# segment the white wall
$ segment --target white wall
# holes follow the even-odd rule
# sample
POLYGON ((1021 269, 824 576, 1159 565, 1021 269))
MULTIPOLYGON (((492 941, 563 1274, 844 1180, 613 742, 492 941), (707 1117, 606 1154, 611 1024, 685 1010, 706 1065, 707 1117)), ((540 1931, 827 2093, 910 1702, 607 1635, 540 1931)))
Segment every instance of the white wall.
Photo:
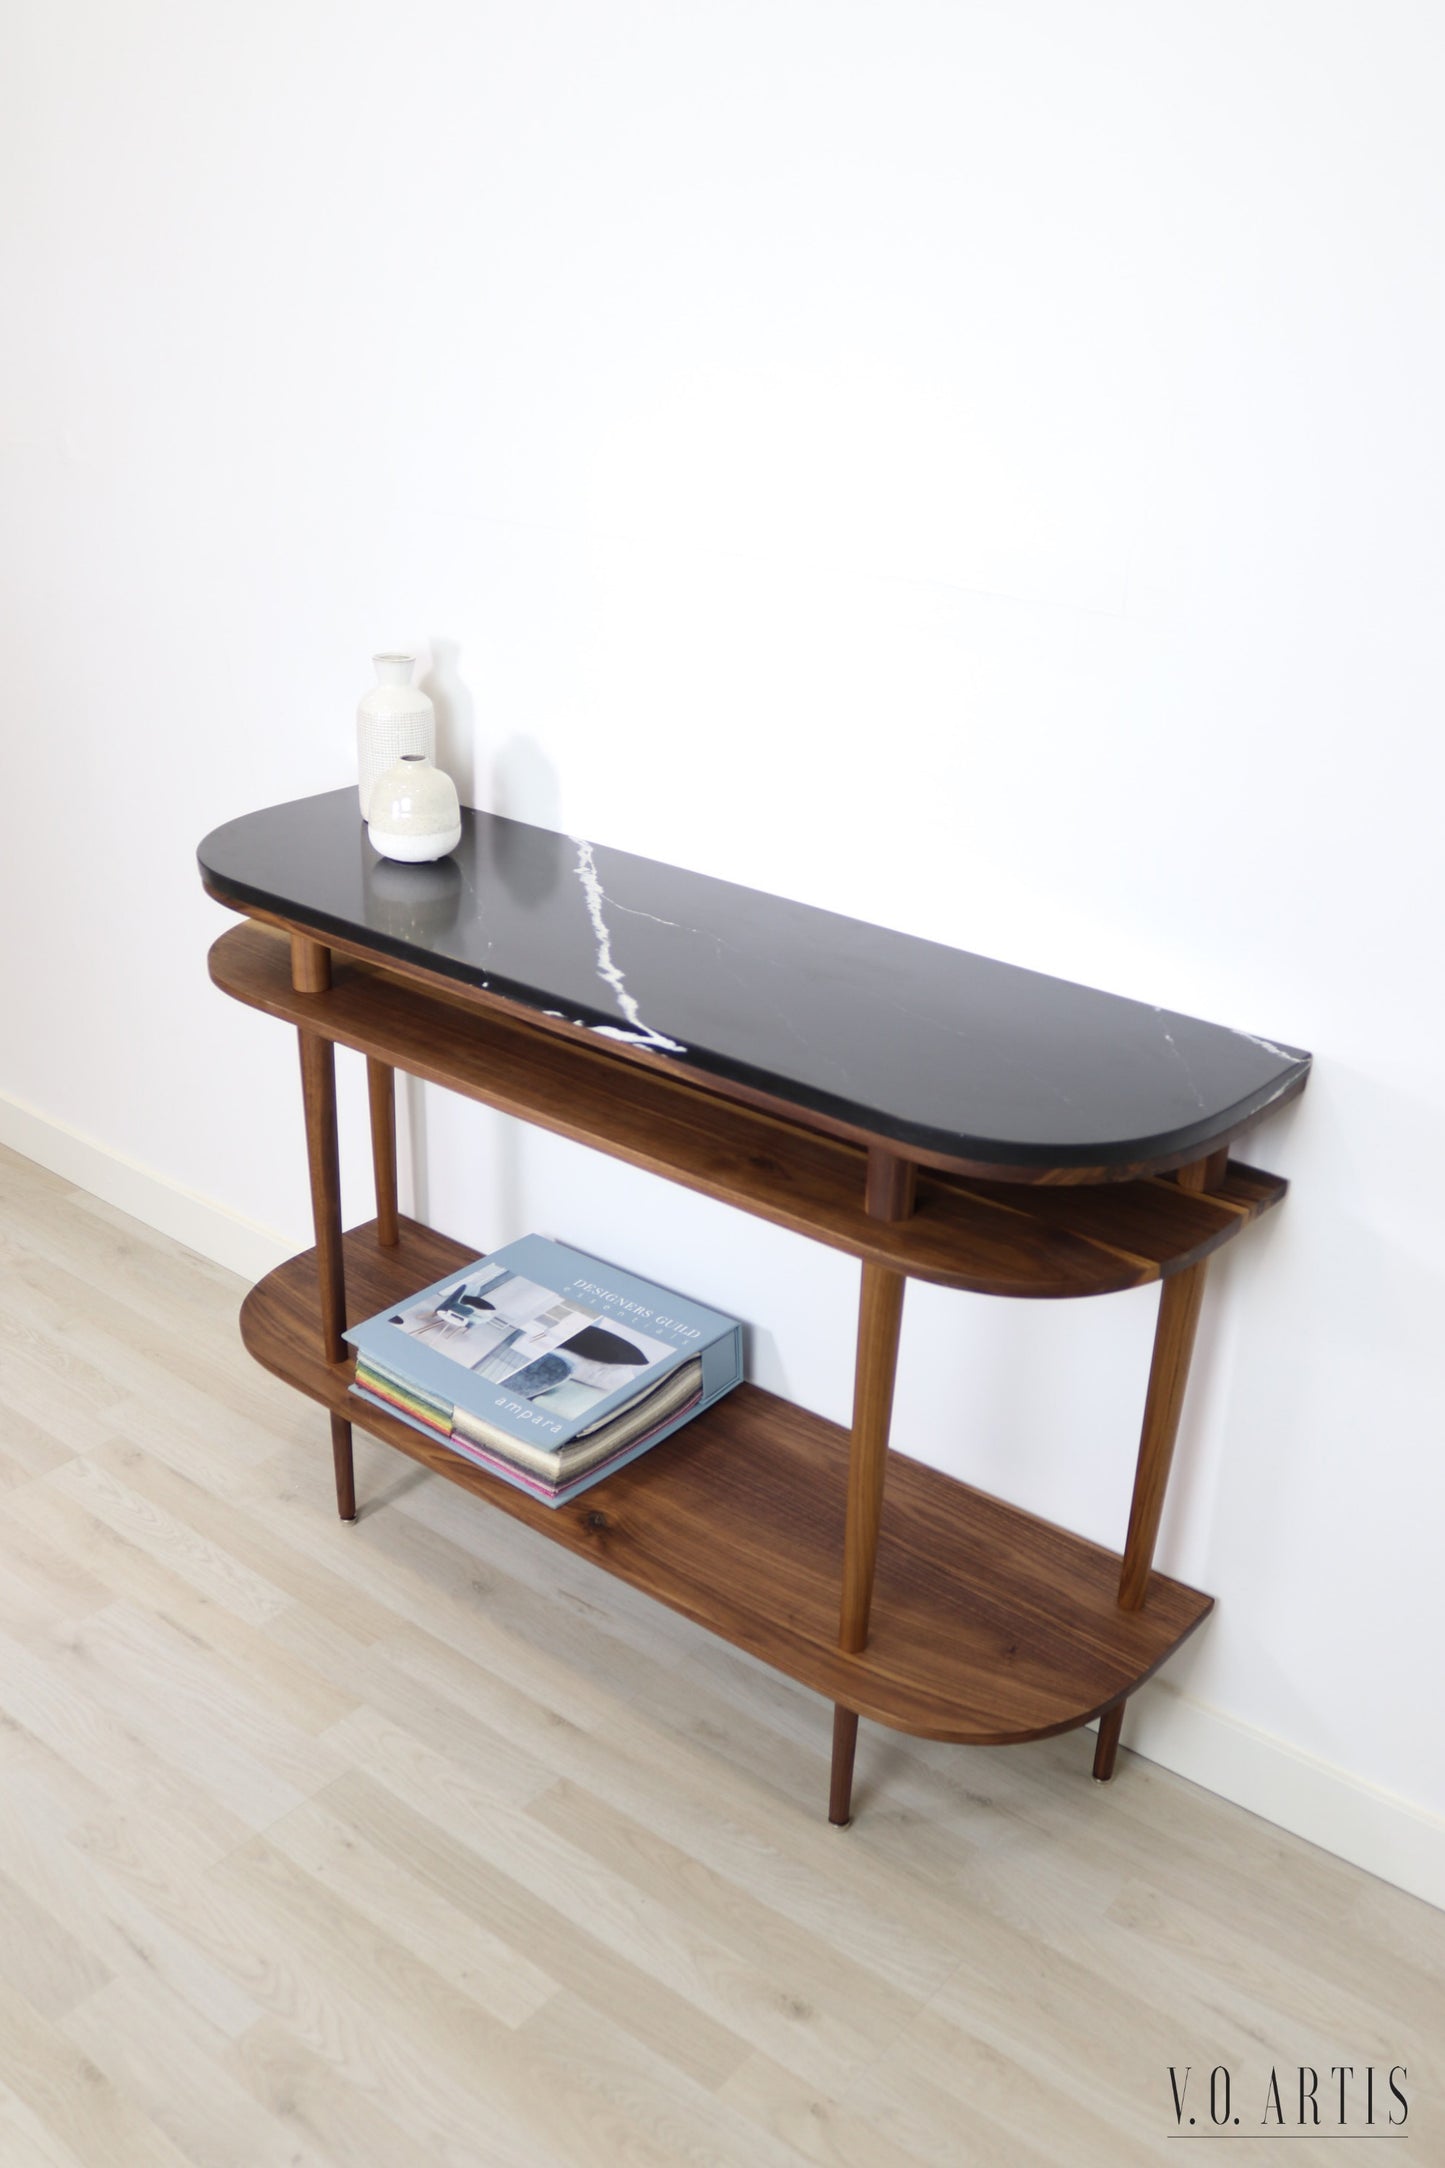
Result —
MULTIPOLYGON (((285 1034, 211 992, 203 951, 224 920, 200 894, 190 854, 206 828, 244 809, 348 780, 353 712, 375 647, 424 640, 463 796, 598 838, 1313 1047, 1319 1067, 1306 1099, 1251 1140, 1296 1186, 1284 1210, 1219 1263, 1160 1561, 1221 1597, 1155 1730, 1178 1765, 1329 1842, 1334 1827, 1210 1743, 1263 1736, 1385 1818, 1369 1863, 1445 1895, 1441 1385, 1440 726, 1445 565, 1439 12, 1423 5, 888 2, 415 1, 409 7, 11 0, 0 126, 8 335, 0 359, 4 975, 0 1075, 12 1138, 82 1171, 69 1131, 298 1245, 307 1221, 293 1050, 285 1034), (1409 1808, 1424 1868, 1391 1859, 1409 1808)), ((540 1224, 669 1276, 754 1320, 757 1375, 836 1415, 846 1411, 854 1272, 843 1260, 469 1108, 428 1106, 426 1204, 480 1247, 540 1224)), ((1155 1297, 1051 1308, 990 1304, 920 1288, 909 1295, 897 1442, 1108 1539, 1121 1539, 1155 1297)), ((346 1076, 355 1213, 366 1210, 356 1077, 346 1076)))

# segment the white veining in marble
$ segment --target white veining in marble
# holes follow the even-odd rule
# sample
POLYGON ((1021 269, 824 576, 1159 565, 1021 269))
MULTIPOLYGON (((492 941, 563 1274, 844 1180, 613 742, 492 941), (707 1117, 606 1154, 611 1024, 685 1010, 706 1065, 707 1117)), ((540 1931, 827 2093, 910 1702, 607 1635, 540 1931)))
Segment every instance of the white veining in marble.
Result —
MULTIPOLYGON (((480 956, 484 959, 492 952, 496 937, 473 880, 469 858, 464 856, 461 860, 453 859, 459 871, 463 896, 470 901, 474 917, 478 923, 487 927, 486 939, 480 956)), ((484 977, 480 983, 485 989, 490 983, 484 977)))
MULTIPOLYGON (((1206 1104, 1187 1058, 1179 1047, 1171 1031, 1165 1026, 1163 1030, 1164 1041, 1182 1068, 1197 1106, 1204 1110, 1206 1104)), ((1156 1004, 1154 1012, 1162 1018, 1165 1012, 1156 1004)))
POLYGON ((639 908, 625 905, 613 898, 608 900, 611 909, 623 911, 626 915, 644 918, 672 930, 699 931, 695 928, 680 928, 677 922, 665 919, 654 913, 644 911, 639 908))
POLYGON ((609 986, 631 1029, 610 1025, 595 1025, 588 1028, 603 1036, 668 1052, 686 1053, 686 1047, 647 1026, 642 1019, 635 999, 627 990, 623 974, 613 959, 609 932, 602 912, 606 899, 595 865, 592 845, 587 840, 573 836, 579 854, 575 870, 584 892, 597 947, 596 975, 609 986))
POLYGON ((1271 1055, 1292 1065, 1297 1063, 1300 1058, 1297 1054, 1265 1038, 1247 1032, 1235 1030, 1235 1035, 1245 1040, 1271 1055))

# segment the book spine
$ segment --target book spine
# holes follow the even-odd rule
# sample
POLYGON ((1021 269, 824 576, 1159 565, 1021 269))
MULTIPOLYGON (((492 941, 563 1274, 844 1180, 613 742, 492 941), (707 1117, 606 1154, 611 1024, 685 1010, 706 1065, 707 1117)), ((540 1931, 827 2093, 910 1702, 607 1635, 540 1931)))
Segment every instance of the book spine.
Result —
POLYGON ((372 1404, 460 1457, 551 1508, 562 1506, 599 1481, 650 1451, 702 1410, 700 1405, 692 1405, 660 1425, 656 1432, 645 1435, 572 1480, 554 1488, 453 1435, 447 1436, 355 1383, 349 1390, 359 1399, 372 1404))
POLYGON ((428 1433, 450 1442, 453 1427, 450 1413, 443 1417, 439 1406, 393 1386, 372 1371, 359 1369, 353 1390, 400 1415, 428 1433))
POLYGON ((461 1407, 454 1411, 451 1426, 454 1435, 523 1468, 550 1486, 559 1487, 616 1450, 655 1430, 660 1423, 685 1407, 697 1405, 702 1389, 702 1365, 696 1357, 689 1361, 610 1424, 582 1434, 572 1445, 550 1454, 522 1441, 515 1441, 496 1432, 492 1426, 478 1423, 461 1407))
POLYGON ((552 1508, 564 1505, 597 1483, 648 1452, 688 1420, 692 1411, 685 1412, 659 1427, 658 1431, 630 1444, 575 1478, 552 1489, 516 1467, 454 1438, 449 1441, 450 1447, 458 1455, 552 1508))

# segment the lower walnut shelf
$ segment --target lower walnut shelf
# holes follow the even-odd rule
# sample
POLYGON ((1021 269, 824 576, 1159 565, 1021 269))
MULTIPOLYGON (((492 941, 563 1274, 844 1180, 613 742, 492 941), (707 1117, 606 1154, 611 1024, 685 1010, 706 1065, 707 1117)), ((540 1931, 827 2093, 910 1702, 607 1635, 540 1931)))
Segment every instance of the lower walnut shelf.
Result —
MULTIPOLYGON (((849 1433, 756 1387, 743 1385, 648 1454, 558 1510, 541 1505, 349 1393, 352 1363, 327 1364, 320 1351, 316 1253, 307 1250, 268 1276, 246 1298, 240 1319, 246 1347, 265 1367, 330 1410, 835 1702, 900 1731, 966 1744, 1014 1743, 1079 1727, 1146 1680, 1208 1615, 1214 1599, 1156 1572, 1138 1611, 1118 1608, 1119 1555, 896 1453, 889 1460, 869 1647, 856 1657, 837 1648, 849 1433)), ((469 1262, 476 1252, 403 1217, 397 1246, 380 1249, 372 1222, 344 1239, 348 1321, 358 1321, 469 1262)))

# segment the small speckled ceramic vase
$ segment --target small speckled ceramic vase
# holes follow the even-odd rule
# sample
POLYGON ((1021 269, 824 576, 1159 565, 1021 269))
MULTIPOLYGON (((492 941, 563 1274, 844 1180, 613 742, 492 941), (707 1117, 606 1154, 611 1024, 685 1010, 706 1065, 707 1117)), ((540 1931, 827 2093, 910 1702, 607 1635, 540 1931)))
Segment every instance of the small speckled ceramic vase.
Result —
POLYGON ((413 752, 405 753, 380 775, 372 788, 367 838, 382 857, 408 863, 435 861, 453 850, 461 838, 459 795, 450 777, 433 766, 422 753, 413 752))

